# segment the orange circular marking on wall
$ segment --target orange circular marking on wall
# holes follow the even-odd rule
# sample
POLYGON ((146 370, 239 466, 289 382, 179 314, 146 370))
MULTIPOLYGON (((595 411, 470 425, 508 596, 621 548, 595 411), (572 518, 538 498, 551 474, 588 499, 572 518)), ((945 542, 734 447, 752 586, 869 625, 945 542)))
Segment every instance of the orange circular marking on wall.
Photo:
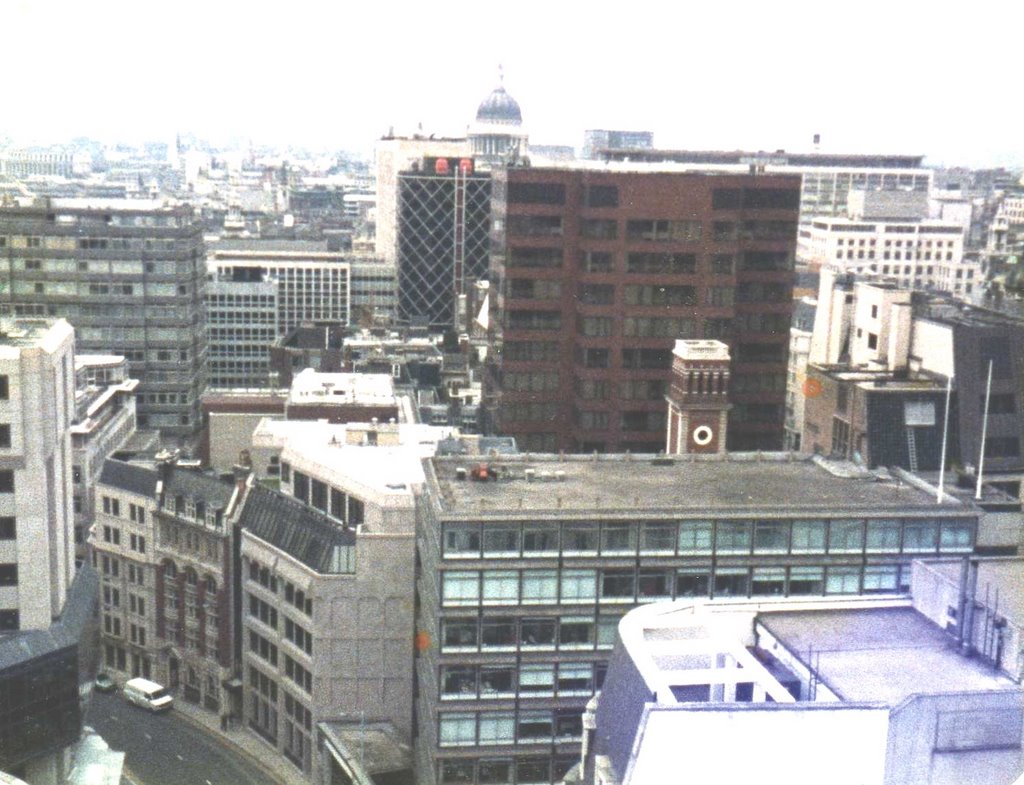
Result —
POLYGON ((812 398, 819 396, 822 392, 822 387, 821 382, 816 379, 810 378, 805 380, 802 387, 805 397, 812 398))
POLYGON ((431 641, 429 634, 425 632, 417 632, 414 639, 414 644, 417 651, 422 652, 426 650, 430 647, 431 641))

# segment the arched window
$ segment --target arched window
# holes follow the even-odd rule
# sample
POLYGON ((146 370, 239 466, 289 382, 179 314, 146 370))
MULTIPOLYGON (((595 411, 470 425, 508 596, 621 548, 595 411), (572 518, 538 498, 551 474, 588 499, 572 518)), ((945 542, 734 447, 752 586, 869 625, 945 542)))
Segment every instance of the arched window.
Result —
POLYGON ((217 583, 215 578, 211 575, 208 574, 204 576, 204 582, 207 595, 212 595, 216 593, 217 589, 217 583))
POLYGON ((173 579, 177 577, 178 570, 175 563, 170 560, 165 560, 163 564, 164 568, 164 576, 168 579, 173 579))
POLYGON ((191 568, 187 568, 185 571, 185 578, 186 584, 195 587, 198 583, 198 575, 195 570, 191 568))

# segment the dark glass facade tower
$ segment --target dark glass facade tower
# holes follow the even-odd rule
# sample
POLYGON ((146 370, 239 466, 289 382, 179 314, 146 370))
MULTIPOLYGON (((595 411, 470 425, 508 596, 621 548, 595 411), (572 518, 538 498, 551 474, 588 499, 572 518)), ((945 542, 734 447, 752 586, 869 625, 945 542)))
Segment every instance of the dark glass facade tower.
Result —
POLYGON ((458 321, 457 304, 459 295, 464 294, 473 281, 486 277, 489 263, 490 179, 489 174, 475 174, 471 159, 426 159, 421 170, 399 174, 398 241, 398 319, 408 322, 425 323, 435 327, 454 327, 458 321))

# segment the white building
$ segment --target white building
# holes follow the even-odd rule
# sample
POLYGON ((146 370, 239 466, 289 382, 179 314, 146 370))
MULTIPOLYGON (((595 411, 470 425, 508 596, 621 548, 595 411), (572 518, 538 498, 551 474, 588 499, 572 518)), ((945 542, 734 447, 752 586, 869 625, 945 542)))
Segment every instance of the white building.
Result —
MULTIPOLYGON (((84 545, 87 533, 94 519, 95 485, 101 472, 104 460, 127 443, 136 433, 136 407, 135 392, 139 383, 137 379, 130 378, 126 357, 115 355, 81 355, 75 355, 76 389, 75 418, 71 428, 73 459, 74 514, 75 536, 79 559, 84 557, 84 545)), ((156 433, 150 433, 151 440, 156 441, 156 433)))
POLYGON ((802 260, 816 270, 828 267, 841 272, 859 272, 891 277, 903 284, 917 289, 932 288, 950 292, 956 295, 970 295, 982 280, 978 263, 964 258, 965 229, 961 221, 926 218, 928 207, 927 194, 915 192, 882 192, 854 191, 849 194, 846 217, 814 219, 799 231, 802 260))
POLYGON ((60 613, 75 570, 74 558, 71 427, 75 402, 74 331, 66 320, 20 319, 4 321, 0 327, 0 631, 46 629, 60 613))
POLYGON ((284 334, 304 322, 348 324, 350 317, 351 265, 344 254, 308 249, 282 250, 280 244, 257 241, 221 242, 211 248, 207 268, 213 282, 253 282, 274 281, 277 285, 277 327, 279 334, 284 334))
POLYGON ((315 729, 321 722, 347 719, 377 729, 383 724, 404 744, 389 744, 386 752, 375 745, 374 764, 385 754, 395 769, 409 769, 411 760, 414 630, 412 577, 415 571, 415 496, 425 482, 422 460, 432 455, 450 430, 419 425, 373 424, 328 425, 324 423, 265 420, 254 434, 253 458, 258 470, 277 467, 283 494, 253 486, 240 517, 243 603, 243 673, 246 725, 306 774, 327 764, 328 750, 314 754, 315 729))
POLYGON ((656 603, 629 612, 618 625, 619 636, 601 693, 588 706, 582 766, 573 781, 609 785, 664 783, 668 772, 685 768, 688 780, 722 782, 785 782, 794 785, 894 785, 898 783, 1004 785, 1020 775, 1024 694, 1018 684, 984 663, 960 654, 957 638, 913 608, 911 597, 868 597, 811 601, 790 599, 757 603, 723 601, 656 603))
POLYGON ((218 280, 209 283, 206 288, 208 335, 208 389, 267 388, 270 384, 270 348, 279 335, 279 284, 277 280, 239 281, 218 280))

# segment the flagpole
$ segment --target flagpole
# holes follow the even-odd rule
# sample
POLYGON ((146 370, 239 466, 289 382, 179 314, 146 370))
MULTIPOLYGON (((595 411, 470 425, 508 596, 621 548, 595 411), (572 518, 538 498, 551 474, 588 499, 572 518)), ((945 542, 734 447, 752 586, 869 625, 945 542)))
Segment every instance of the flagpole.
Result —
POLYGON ((945 402, 944 421, 941 451, 940 468, 938 488, 936 503, 941 505, 944 489, 949 421, 949 416, 952 382, 953 376, 951 374, 947 382, 947 388, 945 402))
POLYGON ((982 487, 985 452, 985 444, 987 436, 987 430, 993 368, 993 360, 990 359, 988 369, 985 402, 984 407, 983 422, 977 479, 975 500, 980 500, 982 497, 982 487))

